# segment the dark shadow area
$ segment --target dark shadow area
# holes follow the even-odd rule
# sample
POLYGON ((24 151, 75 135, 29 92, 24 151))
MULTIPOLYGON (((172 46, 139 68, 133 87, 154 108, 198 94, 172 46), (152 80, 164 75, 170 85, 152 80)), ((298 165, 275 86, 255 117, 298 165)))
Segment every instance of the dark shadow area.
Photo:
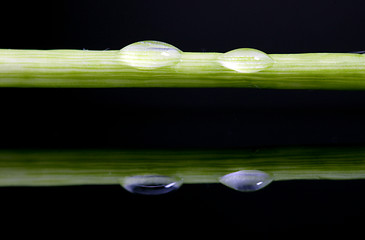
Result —
POLYGON ((269 1, 265 0, 253 1, 210 1, 206 0, 198 1, 189 0, 182 2, 163 0, 157 3, 152 1, 136 1, 114 0, 97 1, 93 0, 63 0, 59 1, 34 1, 30 2, 10 1, 1 2, 1 6, 4 10, 0 17, 1 22, 4 22, 0 44, 2 48, 77 49, 120 49, 126 45, 140 40, 158 40, 170 43, 184 51, 211 51, 225 52, 236 48, 245 47, 256 48, 268 53, 327 52, 347 52, 364 50, 364 34, 362 30, 365 19, 363 12, 365 5, 364 1, 314 0, 293 2, 289 0, 269 1))
POLYGON ((365 142, 365 93, 358 91, 306 91, 239 89, 0 89, 0 102, 4 103, 2 107, 0 144, 0 148, 183 148, 234 148, 267 146, 332 144, 343 145, 355 144, 360 145, 365 142))

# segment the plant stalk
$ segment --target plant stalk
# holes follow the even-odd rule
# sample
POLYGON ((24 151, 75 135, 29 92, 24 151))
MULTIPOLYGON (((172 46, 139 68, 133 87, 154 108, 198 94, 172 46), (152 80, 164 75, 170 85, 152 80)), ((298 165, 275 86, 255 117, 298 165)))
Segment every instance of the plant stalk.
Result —
MULTIPOLYGON (((153 87, 187 87, 191 88, 214 87, 258 88, 275 89, 312 89, 335 90, 365 90, 365 54, 346 53, 316 53, 294 54, 267 54, 273 61, 273 65, 256 72, 244 73, 227 68, 218 60, 225 54, 221 53, 197 53, 181 52, 181 57, 172 64, 165 64, 166 66, 151 68, 137 68, 121 60, 122 51, 49 50, 11 50, 1 49, 0 54, 0 87, 57 87, 78 88, 153 87)), ((232 59, 239 64, 241 60, 232 59)), ((152 63, 155 59, 146 59, 152 63)))
POLYGON ((128 176, 151 174, 182 177, 187 184, 200 183, 218 183, 219 178, 230 173, 242 170, 258 170, 263 171, 271 175, 275 181, 286 180, 317 179, 331 179, 335 180, 356 179, 365 179, 365 147, 285 147, 280 148, 266 148, 231 150, 101 150, 94 149, 90 150, 0 150, 0 186, 44 186, 98 184, 119 184, 119 179, 128 176))

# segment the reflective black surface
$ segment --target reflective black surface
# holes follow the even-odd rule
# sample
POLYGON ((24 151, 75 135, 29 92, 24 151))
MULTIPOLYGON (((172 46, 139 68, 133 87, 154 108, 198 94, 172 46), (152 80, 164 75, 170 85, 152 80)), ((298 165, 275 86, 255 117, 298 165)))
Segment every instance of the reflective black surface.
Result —
POLYGON ((3 218, 8 220, 6 226, 11 229, 11 227, 24 226, 27 231, 44 232, 45 230, 59 232, 63 235, 75 230, 77 234, 110 236, 118 233, 139 230, 139 235, 145 234, 150 237, 151 230, 170 231, 174 234, 186 234, 193 230, 198 234, 202 232, 208 236, 218 233, 241 235, 239 232, 263 234, 281 233, 300 234, 324 234, 328 236, 341 233, 350 235, 360 233, 365 212, 362 206, 365 199, 363 192, 364 181, 294 181, 292 182, 274 182, 269 187, 253 193, 246 193, 238 192, 217 184, 183 185, 179 190, 168 194, 156 196, 149 196, 132 194, 118 186, 49 187, 45 188, 1 188, 2 204, 12 207, 3 211, 3 218))
MULTIPOLYGON (((1 114, 0 148, 236 148, 257 146, 308 145, 318 144, 361 145, 365 144, 365 92, 319 91, 290 91, 251 89, 0 89, 1 114)), ((148 39, 165 41, 185 51, 215 51, 224 52, 241 47, 252 47, 270 53, 321 52, 348 52, 364 50, 364 2, 328 0, 320 1, 159 1, 79 1, 20 2, 12 1, 2 2, 0 47, 26 49, 119 49, 133 42, 148 39)), ((243 194, 219 185, 186 185, 171 194, 149 197, 132 195, 118 186, 93 186, 38 188, 0 188, 2 214, 8 228, 22 229, 29 235, 41 235, 47 229, 59 235, 74 230, 84 234, 105 236, 109 233, 129 234, 131 228, 144 229, 151 227, 155 231, 144 231, 151 236, 166 226, 178 233, 195 227, 205 233, 228 229, 223 233, 268 232, 287 231, 305 233, 320 231, 326 234, 342 232, 348 234, 360 230, 364 222, 364 195, 365 183, 361 181, 292 181, 275 183, 256 193, 243 194)))

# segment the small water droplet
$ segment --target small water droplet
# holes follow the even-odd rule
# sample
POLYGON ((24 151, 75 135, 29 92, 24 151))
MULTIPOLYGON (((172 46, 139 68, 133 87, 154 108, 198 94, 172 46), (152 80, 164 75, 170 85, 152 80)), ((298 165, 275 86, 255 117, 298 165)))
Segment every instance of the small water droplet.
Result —
POLYGON ((241 171, 235 172, 225 175, 219 179, 220 182, 225 185, 229 187, 238 191, 247 192, 255 191, 259 190, 263 188, 272 182, 273 178, 268 174, 264 172, 257 170, 243 170, 241 171))
POLYGON ((180 177, 174 177, 159 175, 137 175, 135 176, 126 177, 120 180, 122 187, 128 191, 134 193, 146 195, 158 195, 165 194, 178 189, 182 185, 183 181, 180 177))
POLYGON ((129 45, 120 50, 120 59, 126 64, 133 67, 140 69, 153 69, 173 65, 179 62, 181 57, 181 50, 169 44, 163 42, 155 41, 141 41, 129 45))
POLYGON ((227 52, 220 56, 218 60, 220 64, 229 69, 242 73, 252 73, 261 71, 268 68, 272 66, 275 61, 265 53, 261 51, 255 49, 247 48, 242 48, 227 52))

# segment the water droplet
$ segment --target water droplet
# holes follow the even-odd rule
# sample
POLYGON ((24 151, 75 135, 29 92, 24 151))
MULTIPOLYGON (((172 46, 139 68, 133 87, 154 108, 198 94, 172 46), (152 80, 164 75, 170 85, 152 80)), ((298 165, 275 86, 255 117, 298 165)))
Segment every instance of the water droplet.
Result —
POLYGON ((365 54, 365 50, 360 50, 362 51, 357 51, 345 52, 347 53, 360 54, 365 54))
POLYGON ((157 41, 141 41, 129 45, 120 50, 120 59, 126 64, 133 67, 140 69, 153 69, 173 65, 179 62, 181 57, 181 51, 175 47, 169 44, 157 41))
POLYGON ((122 186, 128 191, 134 193, 146 195, 158 195, 165 194, 178 189, 182 185, 183 181, 180 177, 174 177, 158 175, 135 175, 137 176, 126 177, 120 180, 122 186))
POLYGON ((261 71, 268 68, 272 66, 275 61, 265 53, 261 51, 255 49, 247 48, 242 48, 227 52, 220 56, 218 60, 220 64, 229 69, 242 73, 252 73, 261 71))
POLYGON ((272 182, 273 178, 268 174, 264 172, 256 170, 241 170, 243 171, 234 172, 221 177, 219 181, 223 184, 229 187, 238 191, 247 192, 255 191, 259 190, 263 188, 272 182))

